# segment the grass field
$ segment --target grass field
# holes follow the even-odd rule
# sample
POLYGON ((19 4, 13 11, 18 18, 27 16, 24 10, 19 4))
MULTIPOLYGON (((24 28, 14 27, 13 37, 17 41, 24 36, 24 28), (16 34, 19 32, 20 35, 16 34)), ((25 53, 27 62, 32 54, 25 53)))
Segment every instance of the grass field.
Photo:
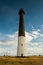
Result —
POLYGON ((22 58, 12 57, 14 56, 10 57, 12 56, 0 56, 0 65, 43 65, 43 56, 30 56, 22 58))

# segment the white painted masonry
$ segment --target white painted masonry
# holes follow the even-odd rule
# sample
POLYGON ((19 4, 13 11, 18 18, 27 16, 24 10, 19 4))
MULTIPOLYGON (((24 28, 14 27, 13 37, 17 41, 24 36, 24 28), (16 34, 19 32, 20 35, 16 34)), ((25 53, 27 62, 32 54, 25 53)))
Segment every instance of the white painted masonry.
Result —
POLYGON ((21 56, 22 53, 24 55, 22 56, 26 56, 26 46, 25 42, 26 44, 25 40, 25 36, 21 36, 19 37, 18 38, 18 45, 17 52, 17 56, 21 56))

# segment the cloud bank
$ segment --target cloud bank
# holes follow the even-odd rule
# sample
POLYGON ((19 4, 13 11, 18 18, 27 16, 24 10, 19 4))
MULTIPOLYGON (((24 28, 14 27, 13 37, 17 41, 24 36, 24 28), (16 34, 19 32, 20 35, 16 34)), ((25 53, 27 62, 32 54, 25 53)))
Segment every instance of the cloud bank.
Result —
MULTIPOLYGON (((30 32, 25 32, 26 36, 26 49, 27 55, 26 53, 27 57, 29 55, 39 55, 39 54, 43 55, 43 34, 41 34, 39 30, 34 30, 36 31, 33 31, 29 33, 30 32)), ((0 33, 0 38, 2 38, 0 41, 0 55, 9 55, 13 56, 11 55, 16 56, 17 54, 17 50, 18 38, 18 32, 13 33, 15 34, 9 34, 3 35, 5 34, 0 33), (4 37, 4 38, 3 39, 3 37, 4 37)))

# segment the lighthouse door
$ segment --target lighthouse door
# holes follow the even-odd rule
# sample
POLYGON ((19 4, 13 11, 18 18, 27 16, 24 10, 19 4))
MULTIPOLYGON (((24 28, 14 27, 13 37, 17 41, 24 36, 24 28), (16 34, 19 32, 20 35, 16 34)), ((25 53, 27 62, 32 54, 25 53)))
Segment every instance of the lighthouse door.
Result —
POLYGON ((20 55, 23 57, 23 54, 20 55))

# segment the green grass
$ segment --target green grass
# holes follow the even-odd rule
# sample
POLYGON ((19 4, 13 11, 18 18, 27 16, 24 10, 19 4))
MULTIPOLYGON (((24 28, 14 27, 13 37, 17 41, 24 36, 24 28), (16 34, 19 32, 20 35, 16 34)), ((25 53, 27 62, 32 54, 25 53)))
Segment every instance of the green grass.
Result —
POLYGON ((6 56, 0 56, 0 65, 43 65, 43 56, 32 56, 21 58, 14 57, 6 56))

